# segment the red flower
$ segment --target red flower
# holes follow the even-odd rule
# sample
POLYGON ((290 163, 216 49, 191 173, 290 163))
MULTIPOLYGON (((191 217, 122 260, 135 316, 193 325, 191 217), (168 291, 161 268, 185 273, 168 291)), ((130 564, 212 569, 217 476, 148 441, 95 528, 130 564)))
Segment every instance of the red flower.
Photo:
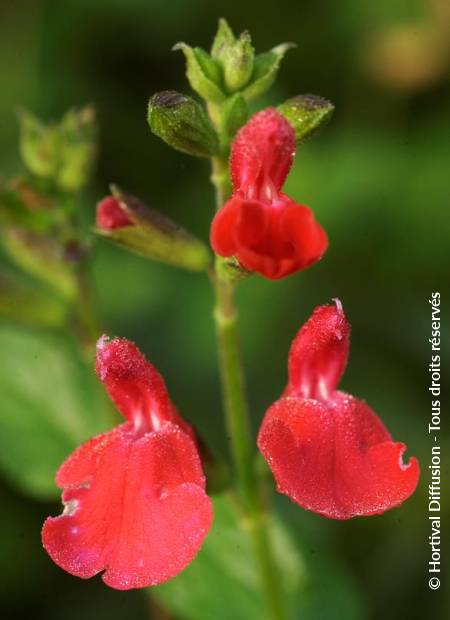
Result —
POLYGON ((120 338, 109 341, 104 336, 98 343, 96 370, 110 397, 128 421, 109 432, 95 437, 75 450, 58 470, 56 481, 63 490, 62 500, 66 508, 60 517, 46 519, 42 533, 43 545, 56 564, 75 576, 89 578, 104 570, 103 579, 106 584, 116 589, 127 589, 159 584, 175 576, 194 559, 210 527, 212 516, 211 502, 205 493, 205 480, 191 427, 181 419, 169 398, 163 379, 154 367, 146 360, 133 343, 120 338))
POLYGON ((122 209, 118 200, 112 196, 107 196, 100 201, 97 205, 96 218, 96 224, 99 229, 110 230, 127 226, 132 226, 133 224, 126 212, 122 209))
POLYGON ((217 254, 224 257, 236 257, 245 269, 255 271, 270 279, 278 279, 305 268, 321 258, 328 245, 326 233, 316 221, 312 212, 308 207, 298 204, 280 191, 291 166, 295 152, 295 132, 288 122, 275 109, 269 108, 258 113, 239 131, 233 143, 230 160, 233 189, 232 197, 218 212, 213 221, 211 231, 211 245, 217 254))
POLYGON ((360 515, 379 514, 402 503, 413 493, 418 483, 419 465, 414 457, 405 465, 401 458, 407 446, 393 441, 381 421, 366 403, 336 389, 347 362, 350 328, 339 301, 335 306, 319 306, 299 331, 293 342, 289 356, 289 381, 284 393, 267 411, 258 435, 258 446, 268 463, 276 480, 278 491, 287 495, 302 507, 330 518, 345 519, 360 515))

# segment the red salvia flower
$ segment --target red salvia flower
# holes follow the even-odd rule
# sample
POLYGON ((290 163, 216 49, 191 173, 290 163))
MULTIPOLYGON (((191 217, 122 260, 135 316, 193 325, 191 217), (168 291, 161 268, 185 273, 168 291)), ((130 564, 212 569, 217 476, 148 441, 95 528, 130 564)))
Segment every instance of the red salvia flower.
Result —
POLYGON ((112 196, 107 196, 100 201, 97 205, 96 216, 96 224, 99 229, 106 230, 112 230, 114 229, 133 225, 133 224, 126 212, 122 209, 118 200, 112 196))
POLYGON ((58 470, 56 481, 63 490, 62 498, 66 508, 61 516, 47 518, 42 531, 43 545, 55 563, 73 575, 88 578, 104 570, 102 577, 106 584, 117 589, 138 588, 161 583, 175 576, 194 559, 210 527, 212 516, 211 502, 205 493, 205 480, 191 427, 181 419, 169 398, 163 379, 157 371, 144 357, 133 343, 121 338, 110 341, 105 336, 98 341, 96 370, 109 395, 127 422, 87 442, 74 451, 58 470))
POLYGON ((336 300, 336 306, 329 305, 317 307, 310 318, 299 331, 293 342, 289 356, 289 381, 281 398, 272 405, 266 413, 258 437, 258 446, 274 474, 278 491, 287 495, 296 503, 306 509, 334 519, 347 519, 355 516, 379 514, 402 503, 413 493, 418 483, 419 467, 416 458, 411 458, 408 464, 403 463, 402 456, 406 448, 404 444, 394 442, 381 421, 366 403, 348 394, 335 390, 347 364, 350 329, 340 303, 336 300))
POLYGON ((285 118, 272 107, 255 114, 240 130, 232 146, 230 162, 233 191, 232 197, 218 212, 213 221, 211 231, 211 245, 217 254, 224 257, 235 257, 245 269, 257 272, 269 279, 278 279, 305 268, 321 258, 328 245, 326 233, 316 221, 312 212, 308 207, 298 204, 280 191, 291 166, 295 152, 295 132, 285 118))

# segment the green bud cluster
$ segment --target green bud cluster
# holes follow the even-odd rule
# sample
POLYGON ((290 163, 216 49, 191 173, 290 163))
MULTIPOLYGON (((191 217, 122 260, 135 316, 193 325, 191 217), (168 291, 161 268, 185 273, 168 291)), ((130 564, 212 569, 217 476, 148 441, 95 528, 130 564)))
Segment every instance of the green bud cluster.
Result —
POLYGON ((95 160, 96 151, 95 146, 96 133, 94 109, 90 106, 77 110, 69 110, 63 117, 60 123, 46 125, 29 112, 24 110, 19 113, 20 129, 20 148, 23 161, 32 174, 46 181, 60 191, 69 192, 76 192, 86 185, 89 179, 95 160))

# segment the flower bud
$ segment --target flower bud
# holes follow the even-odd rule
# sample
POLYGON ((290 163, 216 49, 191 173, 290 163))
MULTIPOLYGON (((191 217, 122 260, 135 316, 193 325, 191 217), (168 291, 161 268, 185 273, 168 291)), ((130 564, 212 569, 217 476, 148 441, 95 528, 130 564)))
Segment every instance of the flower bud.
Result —
POLYGON ((185 56, 186 62, 186 75, 193 90, 197 92, 204 100, 219 104, 226 97, 219 86, 221 77, 220 69, 215 60, 208 55, 205 51, 200 48, 193 48, 183 42, 179 42, 173 48, 173 50, 181 50, 185 56))
POLYGON ((251 81, 241 93, 248 102, 262 95, 270 88, 274 81, 278 72, 281 61, 287 51, 296 45, 292 43, 285 43, 277 46, 265 53, 257 55, 254 61, 254 66, 251 81))
POLYGON ((95 117, 93 108, 88 106, 80 110, 71 110, 67 112, 59 124, 45 125, 30 113, 24 110, 20 112, 19 118, 21 134, 20 141, 21 154, 25 164, 34 175, 51 181, 61 190, 71 192, 77 191, 85 185, 91 172, 95 157, 95 117))
POLYGON ((79 110, 69 110, 64 116, 60 125, 60 163, 57 178, 57 185, 65 191, 76 192, 86 185, 91 175, 95 163, 96 153, 96 133, 95 112, 93 106, 87 106, 79 110))
POLYGON ((58 131, 56 126, 46 126, 42 122, 29 112, 25 110, 19 110, 20 137, 20 149, 23 160, 25 164, 31 172, 37 176, 42 177, 49 178, 54 176, 58 168, 58 148, 59 138, 58 131))
POLYGON ((218 149, 218 140, 214 128, 203 109, 194 99, 173 91, 164 91, 151 96, 148 108, 148 122, 152 131, 169 145, 176 149, 194 156, 209 157, 217 153, 218 149))
POLYGON ((226 47, 223 54, 222 61, 225 85, 229 92, 234 92, 240 89, 247 84, 253 72, 254 58, 254 49, 251 43, 251 38, 248 32, 243 32, 235 43, 226 47))
POLYGON ((334 104, 321 97, 313 95, 300 95, 290 99, 278 106, 278 110, 288 121, 295 130, 296 138, 297 142, 304 140, 312 136, 328 122, 334 110, 334 104))
POLYGON ((208 247, 201 241, 194 237, 157 211, 149 207, 136 198, 113 186, 112 191, 112 196, 108 196, 98 203, 97 208, 96 229, 99 234, 136 253, 145 257, 190 270, 197 271, 205 270, 210 266, 211 256, 208 247))
POLYGON ((229 49, 235 44, 236 40, 232 30, 227 22, 224 18, 220 18, 216 35, 211 48, 211 57, 215 60, 222 62, 229 49))

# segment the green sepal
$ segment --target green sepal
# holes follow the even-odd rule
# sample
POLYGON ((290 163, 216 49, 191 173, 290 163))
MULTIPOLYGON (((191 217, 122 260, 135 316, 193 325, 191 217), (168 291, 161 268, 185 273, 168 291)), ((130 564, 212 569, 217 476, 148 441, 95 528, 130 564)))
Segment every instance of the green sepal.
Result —
POLYGON ((246 123, 249 117, 249 111, 247 103, 240 93, 236 93, 236 94, 227 99, 222 106, 221 111, 222 127, 224 132, 229 138, 233 138, 238 130, 246 123))
POLYGON ((295 131, 297 141, 303 141, 313 135, 325 126, 331 117, 334 110, 334 105, 327 100, 321 97, 313 95, 300 95, 290 99, 278 106, 278 110, 288 121, 293 127, 295 131))
POLYGON ((218 153, 219 147, 217 135, 213 126, 202 106, 190 97, 173 91, 163 91, 152 96, 149 102, 148 111, 148 122, 152 132, 174 148, 191 155, 203 157, 210 157, 218 153))
POLYGON ((246 270, 238 261, 235 257, 223 258, 216 255, 216 268, 217 276, 222 282, 236 283, 245 279, 254 274, 253 272, 246 270))
POLYGON ((123 191, 116 186, 111 186, 111 193, 118 200, 120 208, 125 212, 130 221, 129 225, 111 229, 95 229, 98 234, 109 239, 135 253, 148 258, 193 271, 205 271, 210 267, 212 258, 209 249, 206 244, 199 240, 157 211, 149 207, 135 197, 123 191))
POLYGON ((215 60, 208 56, 207 53, 199 48, 193 48, 185 43, 181 42, 173 46, 173 50, 181 50, 185 56, 186 62, 186 75, 193 90, 197 92, 202 98, 208 101, 219 103, 225 99, 225 95, 217 82, 220 77, 220 68, 215 64, 215 60), (217 70, 212 67, 217 66, 217 70))
POLYGON ((270 88, 274 81, 280 66, 281 61, 288 50, 297 47, 292 43, 285 43, 277 46, 265 53, 256 56, 254 63, 253 73, 249 85, 241 93, 248 102, 262 95, 270 88))

